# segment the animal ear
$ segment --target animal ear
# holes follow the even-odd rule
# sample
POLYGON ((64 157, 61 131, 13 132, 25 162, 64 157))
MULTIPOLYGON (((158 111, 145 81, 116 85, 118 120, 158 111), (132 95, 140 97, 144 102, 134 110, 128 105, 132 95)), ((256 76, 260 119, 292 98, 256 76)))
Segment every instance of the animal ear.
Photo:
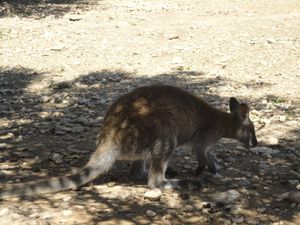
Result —
POLYGON ((237 99, 233 97, 231 97, 230 100, 230 110, 231 112, 235 111, 238 107, 239 105, 239 103, 237 99))
POLYGON ((240 116, 244 121, 248 121, 249 115, 249 108, 247 104, 242 103, 242 104, 239 105, 237 109, 238 113, 240 116))

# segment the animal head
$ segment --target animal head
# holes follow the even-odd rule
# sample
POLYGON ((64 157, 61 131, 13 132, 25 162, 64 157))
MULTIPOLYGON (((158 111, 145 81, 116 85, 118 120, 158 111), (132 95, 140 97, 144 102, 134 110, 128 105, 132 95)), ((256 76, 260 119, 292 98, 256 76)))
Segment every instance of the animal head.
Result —
POLYGON ((239 141, 244 144, 247 148, 256 146, 258 144, 255 132, 254 124, 253 123, 250 119, 249 114, 249 107, 248 105, 243 103, 239 103, 237 99, 232 97, 231 99, 230 97, 230 111, 234 118, 235 128, 235 138, 239 141))

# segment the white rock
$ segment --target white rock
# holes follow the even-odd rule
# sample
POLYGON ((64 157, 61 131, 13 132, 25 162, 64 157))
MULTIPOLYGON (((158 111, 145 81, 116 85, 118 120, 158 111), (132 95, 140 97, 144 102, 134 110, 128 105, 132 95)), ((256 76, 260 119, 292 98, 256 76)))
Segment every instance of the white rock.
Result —
POLYGON ((232 217, 232 222, 236 223, 240 223, 244 222, 244 217, 234 217, 233 219, 232 217))
POLYGON ((300 185, 299 183, 296 187, 297 190, 300 190, 300 185))
POLYGON ((5 140, 10 139, 14 137, 14 134, 12 133, 8 133, 5 135, 0 135, 0 140, 5 140))
POLYGON ((267 43, 272 44, 276 42, 276 39, 272 38, 268 38, 267 41, 267 43))
POLYGON ((156 216, 158 214, 154 211, 152 210, 148 210, 147 209, 146 214, 149 218, 152 218, 156 216))
POLYGON ((63 201, 66 202, 70 201, 72 198, 71 196, 67 196, 63 198, 63 201))
POLYGON ((8 208, 4 208, 0 210, 0 216, 3 216, 8 214, 9 213, 9 209, 8 208))
POLYGON ((255 153, 257 154, 258 153, 262 153, 260 154, 267 155, 278 154, 280 151, 279 150, 266 147, 253 147, 255 148, 251 148, 250 150, 255 153))
POLYGON ((52 212, 44 212, 40 215, 41 219, 43 219, 44 220, 53 218, 54 216, 52 212))
POLYGON ((50 50, 55 51, 60 51, 64 49, 65 47, 65 45, 63 43, 59 42, 57 43, 53 46, 50 48, 50 50))
POLYGON ((151 200, 159 200, 161 196, 161 190, 159 189, 153 189, 149 191, 147 191, 144 195, 144 197, 151 200))
POLYGON ((259 221, 252 218, 246 218, 246 222, 251 225, 255 225, 259 224, 259 221))
POLYGON ((177 64, 175 65, 182 64, 183 63, 183 59, 180 57, 174 57, 171 62, 171 64, 177 64))
POLYGON ((241 195, 238 191, 234 190, 227 190, 229 191, 222 192, 218 192, 216 193, 211 196, 214 201, 222 203, 231 203, 240 197, 241 195))
POLYGON ((5 143, 0 143, 0 149, 6 148, 7 146, 7 144, 5 143))
POLYGON ((285 117, 287 116, 280 116, 279 119, 280 122, 285 122, 287 118, 285 117))
POLYGON ((273 145, 277 145, 279 143, 279 139, 275 137, 271 137, 267 138, 267 140, 268 144, 273 145))
POLYGON ((280 221, 278 222, 274 222, 269 225, 284 225, 284 222, 280 221))
POLYGON ((64 216, 71 216, 73 213, 73 211, 69 210, 63 210, 62 213, 64 216))
POLYGON ((60 154, 56 153, 54 153, 52 157, 53 161, 57 164, 59 164, 63 163, 62 156, 60 154))

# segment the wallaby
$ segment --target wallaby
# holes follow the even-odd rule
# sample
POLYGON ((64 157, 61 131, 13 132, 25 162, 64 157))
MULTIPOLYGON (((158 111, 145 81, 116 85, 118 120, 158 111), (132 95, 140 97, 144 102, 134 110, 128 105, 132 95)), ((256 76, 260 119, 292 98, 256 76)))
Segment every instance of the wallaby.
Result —
POLYGON ((91 181, 109 170, 117 160, 128 160, 133 161, 131 168, 131 175, 137 177, 143 176, 145 167, 145 161, 149 161, 148 188, 163 187, 176 187, 177 181, 165 179, 165 172, 170 158, 176 147, 189 143, 197 155, 199 162, 198 172, 201 172, 207 165, 210 172, 216 173, 213 159, 208 152, 209 148, 223 137, 236 139, 248 146, 253 146, 257 144, 253 123, 249 120, 249 107, 245 104, 239 104, 235 98, 230 98, 230 113, 224 112, 211 106, 203 100, 185 91, 173 86, 158 85, 137 88, 129 93, 122 96, 115 101, 107 112, 103 122, 102 129, 97 139, 97 148, 90 158, 86 165, 75 174, 62 177, 56 177, 41 181, 12 186, 0 192, 0 197, 23 195, 28 195, 74 189, 91 181))

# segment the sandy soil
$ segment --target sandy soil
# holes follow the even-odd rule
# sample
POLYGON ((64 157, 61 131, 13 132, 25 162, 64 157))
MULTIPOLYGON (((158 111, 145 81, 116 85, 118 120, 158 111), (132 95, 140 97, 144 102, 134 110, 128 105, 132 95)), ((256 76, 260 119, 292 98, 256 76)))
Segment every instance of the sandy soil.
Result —
POLYGON ((70 173, 84 164, 95 147, 95 139, 105 112, 114 99, 138 86, 159 83, 176 85, 201 96, 215 106, 228 111, 228 98, 234 96, 250 104, 252 109, 251 116, 255 124, 260 145, 256 150, 247 150, 235 142, 225 140, 217 144, 214 149, 219 167, 217 177, 212 177, 207 173, 197 177, 193 175, 197 162, 190 149, 178 149, 170 165, 176 177, 189 178, 203 182, 202 187, 183 190, 163 190, 159 202, 145 199, 146 181, 132 181, 127 177, 128 163, 119 163, 106 175, 77 191, 71 191, 37 197, 4 200, 0 202, 0 224, 274 224, 300 224, 300 205, 292 201, 285 201, 277 198, 283 193, 300 189, 300 138, 299 113, 300 87, 300 2, 296 0, 260 1, 227 1, 223 0, 205 1, 182 0, 162 1, 134 1, 122 0, 100 1, 35 1, 12 1, 0 2, 0 180, 2 185, 70 173), (242 196, 234 201, 215 205, 211 195, 228 190, 236 190, 242 196))

